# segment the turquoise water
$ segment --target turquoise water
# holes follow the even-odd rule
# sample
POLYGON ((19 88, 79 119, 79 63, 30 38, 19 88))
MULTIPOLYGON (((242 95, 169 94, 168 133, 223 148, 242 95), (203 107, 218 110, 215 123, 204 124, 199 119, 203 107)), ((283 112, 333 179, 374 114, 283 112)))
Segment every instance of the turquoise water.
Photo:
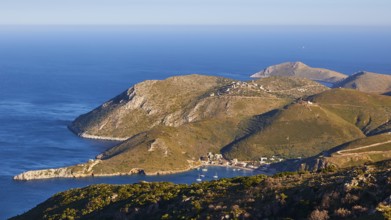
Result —
MULTIPOLYGON (((98 183, 133 183, 141 180, 152 181, 170 181, 178 183, 190 183, 196 180, 199 170, 174 175, 150 177, 140 176, 133 176, 75 179, 59 179, 24 182, 13 181, 12 176, 27 170, 66 166, 86 161, 116 143, 82 139, 69 132, 66 127, 75 117, 92 109, 136 83, 148 79, 162 79, 174 75, 197 73, 222 76, 238 79, 247 80, 249 75, 270 65, 288 61, 302 61, 312 66, 328 68, 350 74, 362 70, 384 73, 391 73, 391 31, 380 28, 345 27, 341 28, 329 27, 183 27, 12 27, 4 27, 0 28, 0 207, 0 219, 10 217, 28 210, 57 192, 72 188, 98 183)), ((222 177, 253 174, 246 171, 235 172, 230 169, 215 167, 209 169, 206 179, 210 178, 216 172, 222 177)))

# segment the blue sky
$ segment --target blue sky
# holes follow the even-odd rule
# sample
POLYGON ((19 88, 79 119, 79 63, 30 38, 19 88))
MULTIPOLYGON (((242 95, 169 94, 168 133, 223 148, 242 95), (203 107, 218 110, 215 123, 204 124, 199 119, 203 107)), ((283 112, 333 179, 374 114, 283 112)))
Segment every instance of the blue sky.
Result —
POLYGON ((65 25, 85 24, 102 25, 163 25, 167 24, 172 25, 348 25, 387 26, 391 25, 391 0, 0 0, 0 24, 10 25, 14 24, 23 25, 35 24, 44 25, 60 24, 65 25))

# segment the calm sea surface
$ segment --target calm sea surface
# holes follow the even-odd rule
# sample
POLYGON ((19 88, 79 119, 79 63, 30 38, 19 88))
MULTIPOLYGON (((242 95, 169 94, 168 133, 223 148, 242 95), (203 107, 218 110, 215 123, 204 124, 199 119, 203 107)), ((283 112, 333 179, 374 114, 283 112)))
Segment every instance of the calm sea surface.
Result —
MULTIPOLYGON (((66 166, 86 161, 116 143, 82 139, 69 132, 66 127, 75 117, 92 109, 136 83, 148 79, 163 79, 170 76, 193 73, 201 73, 245 80, 253 73, 273 64, 288 61, 301 61, 312 66, 328 68, 348 74, 363 70, 391 74, 391 28, 345 27, 164 27, 0 27, 0 219, 4 219, 27 211, 57 192, 77 187, 81 187, 97 183, 133 183, 141 180, 152 181, 171 181, 177 183, 190 183, 195 181, 198 171, 193 171, 174 175, 147 177, 143 176, 73 179, 59 179, 24 182, 13 181, 11 177, 27 170, 66 166)), ((220 177, 230 177, 238 175, 252 175, 248 172, 215 167, 209 169, 206 179, 210 179, 217 172, 220 177)))

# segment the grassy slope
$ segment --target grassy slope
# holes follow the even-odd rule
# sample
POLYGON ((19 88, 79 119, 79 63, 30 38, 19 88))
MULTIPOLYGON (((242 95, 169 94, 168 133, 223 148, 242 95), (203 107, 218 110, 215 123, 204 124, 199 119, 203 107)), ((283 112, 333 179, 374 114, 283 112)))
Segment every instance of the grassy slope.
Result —
POLYGON ((279 155, 290 158, 295 157, 307 157, 316 155, 321 152, 344 143, 360 138, 365 137, 364 134, 368 134, 375 131, 380 133, 388 130, 385 125, 390 121, 391 115, 391 97, 364 93, 357 91, 345 89, 335 89, 326 91, 308 98, 313 104, 306 101, 302 101, 289 105, 284 108, 253 118, 258 123, 250 123, 248 127, 244 126, 244 138, 238 140, 227 146, 224 150, 226 156, 230 158, 249 159, 255 159, 261 156, 266 156, 279 155), (254 124, 259 126, 253 127, 254 124))
POLYGON ((318 106, 313 105, 309 105, 305 103, 296 103, 278 111, 276 111, 267 118, 261 118, 259 123, 262 123, 262 120, 269 120, 266 124, 257 131, 251 134, 246 138, 227 147, 226 156, 231 158, 248 159, 246 158, 256 159, 262 156, 266 156, 279 155, 290 158, 299 156, 306 157, 315 155, 322 151, 345 142, 359 138, 364 136, 358 128, 342 119, 336 115, 318 106))
POLYGON ((79 189, 73 189, 57 194, 21 216, 17 216, 12 220, 23 219, 132 219, 220 219, 228 215, 229 218, 270 219, 281 219, 285 218, 294 219, 320 219, 320 216, 326 216, 331 219, 380 219, 391 214, 391 208, 389 204, 380 205, 389 197, 391 190, 391 161, 329 173, 325 172, 316 173, 286 174, 280 174, 273 177, 259 176, 233 178, 187 185, 180 185, 169 183, 142 183, 127 185, 95 185, 79 189), (376 211, 376 207, 383 210, 389 210, 382 212, 376 211))
POLYGON ((127 172, 133 168, 142 168, 145 172, 174 171, 179 171, 189 168, 188 160, 198 161, 199 157, 211 151, 216 153, 220 151, 220 147, 229 143, 235 135, 235 122, 226 120, 222 121, 216 121, 208 120, 184 125, 178 128, 172 127, 161 127, 155 128, 139 136, 143 138, 133 138, 105 152, 102 163, 93 168, 95 173, 125 172, 127 172), (153 151, 150 150, 153 145, 153 151))
POLYGON ((391 117, 391 97, 365 93, 348 89, 335 89, 313 96, 310 100, 316 103, 325 109, 338 115, 348 122, 354 124, 362 130, 366 134, 371 132, 390 121, 391 117))

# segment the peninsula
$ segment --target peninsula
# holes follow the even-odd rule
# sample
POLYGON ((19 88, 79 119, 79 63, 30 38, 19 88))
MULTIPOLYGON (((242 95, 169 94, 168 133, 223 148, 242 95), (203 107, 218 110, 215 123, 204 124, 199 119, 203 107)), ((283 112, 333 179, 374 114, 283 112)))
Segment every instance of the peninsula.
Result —
POLYGON ((314 170, 331 166, 344 167, 383 160, 390 158, 391 147, 382 137, 391 130, 391 97, 349 89, 330 89, 312 80, 298 77, 269 77, 245 82, 226 78, 200 75, 175 76, 164 80, 148 80, 135 85, 97 108, 75 119, 69 127, 75 133, 82 137, 115 140, 121 140, 122 142, 84 163, 68 167, 30 171, 15 176, 14 180, 25 180, 63 177, 70 178, 92 176, 105 176, 138 174, 157 175, 183 172, 206 164, 213 165, 229 165, 271 172, 285 170, 287 166, 292 170, 314 170), (348 143, 354 143, 369 139, 369 145, 383 143, 382 152, 374 154, 372 150, 360 153, 360 157, 352 157, 351 153, 334 154, 334 149, 340 149, 348 143), (209 154, 219 156, 223 160, 206 163, 202 160, 209 154), (348 162, 356 159, 357 163, 348 162))

